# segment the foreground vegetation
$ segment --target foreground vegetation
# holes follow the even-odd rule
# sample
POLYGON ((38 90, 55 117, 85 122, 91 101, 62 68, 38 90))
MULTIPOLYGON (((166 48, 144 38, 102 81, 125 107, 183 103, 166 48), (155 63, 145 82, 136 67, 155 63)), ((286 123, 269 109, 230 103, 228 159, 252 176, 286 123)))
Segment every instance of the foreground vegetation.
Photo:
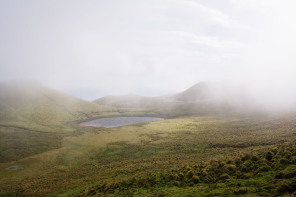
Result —
MULTIPOLYGON (((235 194, 237 188, 241 188, 234 184, 239 182, 242 187, 247 187, 248 181, 255 182, 259 179, 263 182, 274 175, 276 171, 285 169, 285 165, 275 169, 268 160, 260 160, 259 164, 252 162, 250 166, 265 164, 271 169, 256 173, 255 167, 244 171, 241 164, 234 164, 236 157, 230 156, 230 162, 221 159, 228 155, 235 154, 240 158, 241 152, 258 154, 257 150, 265 149, 271 146, 288 142, 296 137, 295 116, 278 117, 258 116, 240 116, 206 116, 178 118, 114 128, 100 128, 80 127, 71 123, 71 131, 59 137, 60 141, 57 148, 10 162, 0 162, 0 192, 1 196, 26 195, 55 195, 67 196, 76 195, 127 195, 131 192, 137 195, 159 195, 200 193, 211 194, 211 191, 221 193, 222 187, 232 188, 228 194, 235 194), (214 167, 220 163, 225 163, 225 165, 235 165, 237 170, 232 173, 222 170, 219 175, 212 176, 214 167), (133 181, 138 182, 129 189, 124 189, 133 181), (21 166, 21 169, 6 169, 14 165, 21 166), (201 175, 202 168, 207 171, 208 177, 201 175), (106 190, 101 188, 104 184, 113 186, 106 190), (192 171, 192 177, 186 179, 188 171, 192 171), (249 180, 244 179, 239 176, 249 176, 249 180), (179 174, 184 175, 183 179, 179 178, 179 174), (152 176, 152 182, 148 184, 152 176), (223 174, 225 179, 220 178, 223 174)), ((277 191, 278 181, 271 183, 271 192, 277 191)), ((288 165, 292 164, 294 153, 290 149, 291 155, 288 165)), ((249 187, 246 191, 256 193, 255 187, 249 187)), ((272 155, 279 157, 283 150, 272 155)), ((45 148, 52 146, 44 144, 45 148)), ((264 194, 265 190, 261 192, 257 194, 264 194)))
POLYGON ((109 180, 96 186, 91 188, 80 194, 82 196, 94 195, 99 196, 227 196, 263 196, 296 195, 296 141, 281 145, 273 146, 267 149, 259 150, 249 153, 240 152, 229 156, 223 159, 211 159, 205 162, 199 162, 176 169, 166 170, 160 173, 148 174, 142 174, 126 178, 109 180))

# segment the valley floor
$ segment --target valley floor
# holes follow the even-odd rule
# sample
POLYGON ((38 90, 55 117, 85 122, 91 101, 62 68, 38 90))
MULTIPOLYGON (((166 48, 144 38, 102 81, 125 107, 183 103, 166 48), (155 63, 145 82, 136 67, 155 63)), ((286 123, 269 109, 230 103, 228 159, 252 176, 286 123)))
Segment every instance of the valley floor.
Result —
MULTIPOLYGON (((256 194, 255 188, 247 188, 247 181, 242 180, 238 182, 234 179, 238 174, 223 172, 225 177, 221 179, 216 177, 214 181, 208 180, 199 174, 201 167, 196 167, 203 161, 205 166, 208 162, 216 160, 224 162, 226 156, 230 157, 230 166, 234 162, 233 155, 243 155, 249 153, 256 155, 262 154, 266 155, 270 148, 277 144, 292 143, 296 136, 296 116, 281 117, 259 116, 198 116, 194 117, 183 117, 147 123, 140 123, 133 125, 115 128, 96 128, 75 126, 68 131, 43 134, 38 134, 32 131, 26 133, 20 143, 13 143, 15 139, 9 138, 7 134, 8 130, 0 128, 1 144, 5 143, 10 149, 1 147, 0 180, 0 196, 27 196, 60 196, 95 195, 99 196, 110 195, 157 195, 161 196, 177 194, 196 195, 199 191, 206 195, 216 195, 208 191, 222 192, 224 186, 234 189, 232 193, 223 193, 227 195, 235 195, 237 191, 247 195, 246 190, 256 194), (149 186, 133 184, 129 185, 132 181, 141 180, 145 183, 150 175, 155 178, 149 186), (27 155, 20 151, 27 147, 34 147, 36 143, 37 151, 32 148, 33 154, 29 154, 22 159, 20 155, 27 155), (181 172, 185 176, 192 168, 192 176, 186 178, 170 177, 170 172, 175 171, 178 177, 181 172), (109 191, 102 188, 104 184, 111 188, 109 191), (9 168, 13 166, 21 166, 17 169, 9 168), (170 181, 159 181, 160 178, 164 180, 170 179, 170 181), (242 184, 241 188, 234 184, 242 184), (44 146, 39 144, 44 142, 44 146)), ((261 181, 268 181, 270 177, 274 177, 279 171, 284 171, 287 166, 282 166, 274 168, 264 161, 270 167, 262 173, 261 181)), ((271 185, 270 192, 276 192, 280 190, 274 185, 283 183, 279 181, 264 185, 267 187, 271 185)), ((291 144, 290 157, 285 165, 293 165, 294 144, 291 144)), ((250 181, 257 178, 254 169, 250 170, 250 181)), ((18 139, 18 130, 14 128, 9 128, 18 139)), ((241 164, 235 165, 236 168, 242 168, 241 164)), ((292 173, 290 183, 296 174, 292 173)), ((265 191, 257 194, 268 195, 265 191)), ((248 176, 249 171, 243 173, 248 176)), ((281 154, 277 152, 272 155, 281 154)))

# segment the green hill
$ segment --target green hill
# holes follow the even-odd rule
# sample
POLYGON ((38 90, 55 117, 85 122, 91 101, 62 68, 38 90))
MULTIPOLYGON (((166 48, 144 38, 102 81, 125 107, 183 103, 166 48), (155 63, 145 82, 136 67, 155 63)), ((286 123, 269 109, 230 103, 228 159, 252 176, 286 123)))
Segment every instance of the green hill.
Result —
POLYGON ((124 112, 131 115, 150 115, 163 116, 167 116, 170 114, 170 110, 172 106, 175 106, 175 104, 170 102, 166 102, 166 101, 171 98, 166 96, 160 97, 146 97, 133 94, 127 94, 129 95, 117 96, 108 96, 97 99, 93 102, 102 106, 114 108, 118 110, 122 113, 124 112))
POLYGON ((83 118, 87 118, 99 112, 100 108, 98 105, 77 98, 55 90, 45 87, 38 83, 31 81, 11 81, 0 83, 0 125, 15 124, 22 124, 30 127, 34 124, 43 125, 59 125, 64 122, 83 118))
POLYGON ((200 101, 217 99, 219 95, 218 96, 218 92, 224 91, 225 87, 221 86, 217 86, 217 84, 206 82, 201 82, 196 84, 182 92, 174 94, 157 97, 145 97, 133 94, 131 94, 120 96, 108 96, 97 99, 92 102, 103 105, 118 106, 122 107, 123 106, 130 107, 149 106, 156 103, 171 103, 192 102, 196 102, 200 101))
POLYGON ((117 107, 139 107, 148 106, 152 104, 155 99, 153 98, 145 97, 134 94, 127 94, 129 95, 117 96, 107 96, 94 100, 93 102, 97 104, 104 105, 112 106, 117 107))
POLYGON ((201 82, 196 84, 182 92, 174 95, 174 99, 178 101, 191 102, 197 101, 199 100, 210 99, 213 93, 212 90, 212 88, 209 83, 201 82))
POLYGON ((101 107, 93 103, 82 100, 55 90, 45 87, 38 83, 31 81, 10 81, 0 83, 0 163, 3 162, 18 160, 25 157, 61 147, 62 139, 68 133, 77 130, 77 129, 67 127, 64 123, 71 121, 98 115, 100 112, 101 107))
POLYGON ((136 95, 114 96, 103 97, 94 101, 95 103, 107 106, 126 108, 140 108, 145 111, 151 111, 166 116, 175 117, 187 115, 220 114, 231 113, 260 112, 264 109, 256 106, 252 100, 243 89, 239 85, 222 82, 200 82, 179 93, 157 97, 143 97, 136 95))

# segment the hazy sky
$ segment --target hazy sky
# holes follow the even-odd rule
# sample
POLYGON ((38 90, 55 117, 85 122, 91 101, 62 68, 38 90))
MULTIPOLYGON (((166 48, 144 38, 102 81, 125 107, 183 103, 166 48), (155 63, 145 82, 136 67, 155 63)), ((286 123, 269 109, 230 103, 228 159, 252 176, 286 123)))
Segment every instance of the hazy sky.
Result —
POLYGON ((46 0, 0 0, 0 80, 5 80, 21 78, 34 79, 49 87, 64 91, 88 100, 107 95, 117 95, 131 93, 149 96, 161 95, 181 91, 200 81, 208 81, 231 80, 248 82, 252 87, 256 87, 258 93, 264 90, 285 92, 295 91, 296 77, 296 27, 295 23, 296 15, 295 9, 296 1, 292 0, 147 0, 46 0))

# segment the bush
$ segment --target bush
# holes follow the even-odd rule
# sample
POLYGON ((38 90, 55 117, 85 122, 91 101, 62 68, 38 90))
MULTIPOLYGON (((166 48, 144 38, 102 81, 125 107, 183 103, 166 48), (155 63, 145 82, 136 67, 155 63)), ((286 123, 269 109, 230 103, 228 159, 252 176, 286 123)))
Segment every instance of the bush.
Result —
POLYGON ((252 161, 258 161, 260 159, 255 155, 254 154, 251 158, 252 161))
POLYGON ((250 179, 252 176, 252 174, 248 173, 242 173, 240 177, 242 179, 250 179))
POLYGON ((178 176, 178 180, 181 181, 184 179, 184 174, 183 173, 179 173, 178 176))
POLYGON ((284 164, 289 164, 289 160, 285 158, 281 158, 283 159, 280 159, 280 163, 286 165, 284 164))
POLYGON ((173 181, 173 183, 171 183, 175 186, 180 186, 182 184, 178 181, 173 181))
POLYGON ((259 167, 257 171, 255 172, 257 173, 261 172, 265 172, 271 170, 271 169, 268 165, 264 165, 260 167, 259 167))
POLYGON ((209 183, 213 182, 213 178, 210 176, 205 176, 207 177, 203 177, 205 178, 203 179, 205 183, 209 183))
POLYGON ((286 159, 290 159, 291 155, 292 155, 291 152, 286 150, 284 153, 284 155, 286 159))
POLYGON ((280 194, 291 193, 295 191, 296 191, 296 181, 294 180, 284 180, 286 181, 282 181, 279 186, 278 185, 276 192, 277 190, 277 194, 280 194))
POLYGON ((273 147, 271 151, 275 154, 277 154, 278 150, 277 146, 276 148, 275 146, 274 149, 273 147))
POLYGON ((244 194, 248 193, 248 189, 246 188, 240 188, 233 193, 238 194, 244 194))
POLYGON ((226 169, 230 172, 236 172, 237 169, 235 165, 229 164, 226 166, 226 169))
POLYGON ((245 154, 242 158, 241 160, 244 162, 252 158, 251 157, 249 154, 245 154))
POLYGON ((292 165, 288 166, 285 170, 281 171, 282 178, 284 178, 288 179, 296 177, 296 167, 295 165, 292 165))
POLYGON ((198 176, 194 175, 194 177, 193 175, 191 179, 192 181, 192 182, 196 184, 200 182, 200 180, 198 176))
POLYGON ((202 178, 205 177, 209 176, 208 172, 206 170, 202 170, 200 174, 200 175, 202 178))
POLYGON ((296 156, 292 156, 290 159, 290 163, 295 164, 296 164, 296 156))
POLYGON ((190 179, 191 178, 194 176, 194 172, 191 170, 186 173, 186 178, 190 179))
POLYGON ((222 174, 219 178, 219 180, 223 180, 230 179, 230 176, 226 173, 222 174))
POLYGON ((165 192, 161 191, 158 191, 155 196, 160 197, 164 197, 165 196, 165 192))
POLYGON ((265 158, 269 161, 271 161, 273 157, 273 153, 271 152, 267 152, 265 158))
POLYGON ((178 175, 174 174, 169 174, 167 177, 168 180, 177 180, 178 179, 178 175))
POLYGON ((282 172, 278 172, 275 176, 276 179, 282 179, 284 177, 284 173, 282 172))

